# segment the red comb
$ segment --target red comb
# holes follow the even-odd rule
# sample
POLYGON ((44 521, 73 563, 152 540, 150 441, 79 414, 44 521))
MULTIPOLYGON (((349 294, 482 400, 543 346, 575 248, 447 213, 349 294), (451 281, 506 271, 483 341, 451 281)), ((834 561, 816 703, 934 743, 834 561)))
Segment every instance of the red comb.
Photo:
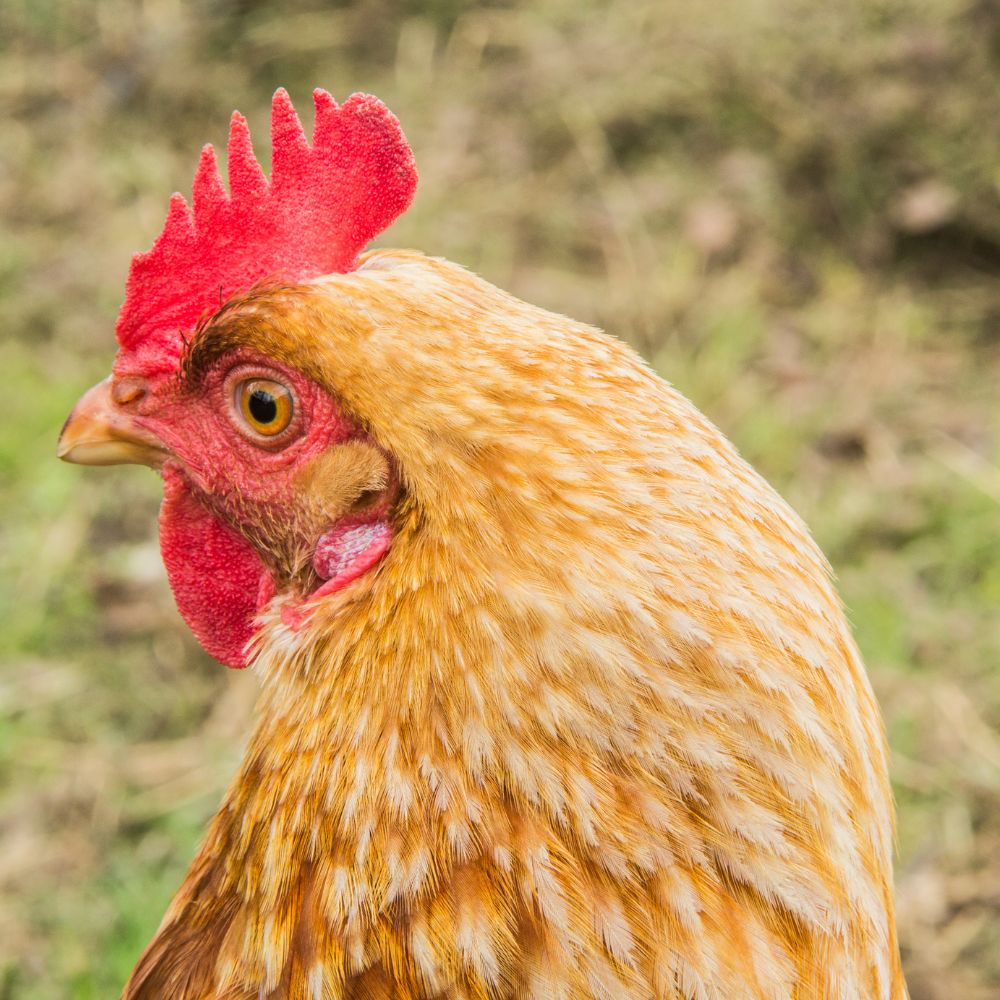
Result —
POLYGON ((193 329, 201 318, 234 293, 270 276, 295 281, 353 269, 363 248, 410 205, 417 181, 412 153, 395 117, 377 98, 357 93, 339 107, 325 90, 314 90, 316 115, 311 147, 285 89, 277 90, 272 104, 272 173, 268 182, 254 155, 246 120, 236 111, 232 116, 228 148, 229 195, 225 193, 211 144, 204 147, 193 184, 193 209, 179 193, 172 196, 164 229, 149 251, 133 256, 116 330, 120 346, 129 352, 150 345, 155 355, 177 355, 183 343, 182 334, 193 329))

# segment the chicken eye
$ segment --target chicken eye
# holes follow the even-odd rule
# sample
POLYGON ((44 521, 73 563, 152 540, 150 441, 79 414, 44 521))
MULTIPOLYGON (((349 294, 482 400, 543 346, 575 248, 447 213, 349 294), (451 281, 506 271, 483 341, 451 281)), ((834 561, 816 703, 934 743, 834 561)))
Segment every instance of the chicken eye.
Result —
POLYGON ((287 428, 291 422, 294 408, 292 393, 286 386, 272 380, 256 378, 242 381, 236 386, 236 399, 238 410, 247 426, 256 433, 268 437, 275 437, 287 428))

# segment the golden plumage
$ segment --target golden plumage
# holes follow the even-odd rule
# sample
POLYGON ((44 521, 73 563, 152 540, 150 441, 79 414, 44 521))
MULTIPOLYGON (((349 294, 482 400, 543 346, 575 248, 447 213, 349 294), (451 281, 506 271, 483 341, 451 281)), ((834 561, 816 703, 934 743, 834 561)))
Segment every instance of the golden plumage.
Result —
POLYGON ((301 632, 282 620, 280 594, 266 611, 253 666, 262 687, 256 727, 243 764, 185 881, 124 993, 131 1000, 338 1000, 352 998, 516 1000, 899 1000, 905 996, 894 930, 891 881, 892 809, 878 709, 822 557, 801 522, 709 421, 624 344, 592 328, 522 303, 452 264, 408 252, 369 253, 355 272, 253 294, 225 311, 231 334, 321 383, 395 461, 402 486, 392 547, 376 570, 318 604, 301 632))

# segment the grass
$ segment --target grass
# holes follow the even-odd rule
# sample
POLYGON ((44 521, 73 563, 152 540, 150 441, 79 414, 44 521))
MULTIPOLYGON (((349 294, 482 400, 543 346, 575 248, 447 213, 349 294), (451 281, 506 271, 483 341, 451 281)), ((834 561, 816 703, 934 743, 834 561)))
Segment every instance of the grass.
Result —
POLYGON ((0 7, 0 218, 0 297, 6 405, 0 443, 0 999, 114 996, 155 926, 236 763, 253 694, 253 679, 225 672, 199 652, 175 613, 155 548, 156 478, 138 469, 82 470, 59 465, 52 454, 60 423, 81 390, 106 372, 128 256, 156 235, 170 190, 187 190, 201 142, 223 143, 230 109, 246 112, 265 160, 268 95, 281 83, 303 107, 310 87, 378 92, 402 118, 423 175, 416 204, 385 239, 459 260, 522 297, 603 326, 631 341, 721 426, 804 515, 833 562, 887 719, 899 812, 898 919, 913 1000, 985 1000, 1000 991, 1000 322, 999 18, 992 5, 961 0, 719 1, 710 18, 678 2, 404 3, 370 0, 353 5, 172 0, 12 0, 0 7))

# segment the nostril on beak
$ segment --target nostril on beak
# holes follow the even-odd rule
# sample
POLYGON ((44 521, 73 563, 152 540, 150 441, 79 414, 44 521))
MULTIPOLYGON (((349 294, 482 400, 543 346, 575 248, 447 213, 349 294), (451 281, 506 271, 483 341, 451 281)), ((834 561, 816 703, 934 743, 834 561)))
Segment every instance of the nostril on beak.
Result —
POLYGON ((136 378, 126 377, 113 381, 110 394, 114 403, 121 406, 137 402, 147 394, 147 389, 143 381, 136 378))

